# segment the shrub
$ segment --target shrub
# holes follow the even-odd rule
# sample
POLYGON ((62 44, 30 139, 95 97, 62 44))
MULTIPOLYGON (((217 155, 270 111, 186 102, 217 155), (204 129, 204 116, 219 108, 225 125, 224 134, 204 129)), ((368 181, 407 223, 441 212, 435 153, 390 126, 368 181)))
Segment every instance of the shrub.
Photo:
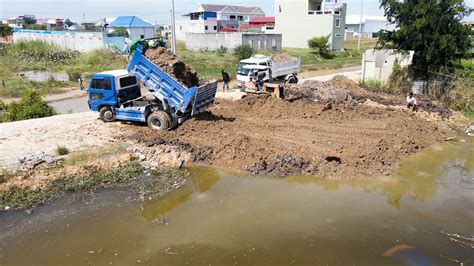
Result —
POLYGON ((36 63, 36 62, 51 63, 58 63, 62 64, 68 61, 78 58, 80 54, 78 51, 66 50, 62 49, 55 45, 40 41, 21 41, 14 44, 7 46, 7 54, 19 60, 36 63))
POLYGON ((37 92, 30 90, 26 90, 22 95, 21 100, 17 102, 13 102, 5 107, 6 111, 3 115, 3 119, 6 121, 16 121, 51 116, 56 114, 55 110, 45 102, 37 92))
POLYGON ((314 37, 312 38, 307 41, 308 43, 308 47, 317 51, 320 56, 324 56, 328 54, 329 44, 329 39, 330 35, 326 35, 328 36, 314 37))
POLYGON ((381 91, 385 90, 385 87, 383 85, 381 81, 377 80, 366 80, 360 84, 367 89, 374 91, 381 91))
POLYGON ((234 51, 234 55, 240 60, 242 60, 251 57, 254 53, 254 51, 251 46, 247 44, 243 44, 236 47, 234 51))
POLYGON ((227 53, 227 48, 222 45, 216 50, 216 51, 218 55, 223 55, 227 53))
POLYGON ((405 94, 409 92, 411 88, 412 79, 413 75, 411 71, 408 67, 401 67, 397 59, 396 59, 394 63, 393 69, 388 81, 388 86, 390 91, 392 92, 399 93, 403 93, 405 94))
POLYGON ((452 109, 465 112, 474 112, 474 91, 473 84, 468 81, 462 80, 457 80, 454 85, 448 96, 449 100, 449 105, 452 109))
POLYGON ((58 145, 56 151, 58 155, 65 155, 69 154, 70 150, 69 152, 69 149, 65 146, 58 145))

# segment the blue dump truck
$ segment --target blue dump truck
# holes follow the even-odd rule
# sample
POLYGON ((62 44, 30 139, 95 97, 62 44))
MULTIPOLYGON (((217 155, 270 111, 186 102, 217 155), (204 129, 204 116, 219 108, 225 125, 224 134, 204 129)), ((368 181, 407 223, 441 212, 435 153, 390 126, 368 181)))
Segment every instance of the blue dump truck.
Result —
POLYGON ((138 44, 127 70, 115 70, 98 73, 93 75, 89 83, 88 94, 88 104, 90 109, 100 113, 100 118, 105 122, 112 122, 116 120, 147 123, 150 128, 158 130, 168 130, 176 127, 187 119, 205 110, 214 103, 217 87, 217 82, 213 81, 197 87, 186 87, 180 83, 144 56, 143 46, 138 44), (140 85, 142 83, 150 92, 142 95, 140 85))

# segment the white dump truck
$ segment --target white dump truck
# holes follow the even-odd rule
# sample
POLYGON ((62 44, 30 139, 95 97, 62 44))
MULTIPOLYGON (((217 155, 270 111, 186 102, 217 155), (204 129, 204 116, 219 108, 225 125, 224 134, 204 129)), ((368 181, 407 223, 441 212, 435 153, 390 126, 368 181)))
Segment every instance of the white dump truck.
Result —
POLYGON ((240 61, 237 67, 237 81, 239 88, 244 87, 245 82, 252 81, 257 73, 259 77, 263 77, 262 82, 274 82, 297 83, 298 81, 297 75, 300 70, 301 62, 300 58, 287 57, 283 59, 281 57, 277 60, 264 55, 255 55, 251 57, 240 61))

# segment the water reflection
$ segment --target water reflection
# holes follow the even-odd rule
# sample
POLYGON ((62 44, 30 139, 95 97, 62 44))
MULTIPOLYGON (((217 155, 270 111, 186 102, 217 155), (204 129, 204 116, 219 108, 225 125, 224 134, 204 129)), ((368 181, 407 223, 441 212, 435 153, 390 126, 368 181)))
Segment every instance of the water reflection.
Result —
POLYGON ((142 216, 148 221, 164 222, 167 213, 186 202, 193 193, 204 193, 210 190, 220 179, 218 170, 211 168, 203 168, 198 167, 190 169, 190 181, 185 184, 185 186, 171 193, 164 198, 152 199, 145 202, 140 206, 142 216))

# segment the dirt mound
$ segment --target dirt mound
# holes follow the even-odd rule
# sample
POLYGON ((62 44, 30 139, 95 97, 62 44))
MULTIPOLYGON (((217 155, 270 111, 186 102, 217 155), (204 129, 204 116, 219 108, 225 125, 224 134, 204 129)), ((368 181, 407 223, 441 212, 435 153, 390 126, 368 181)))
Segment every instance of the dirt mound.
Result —
POLYGON ((157 65, 163 70, 176 79, 181 83, 187 87, 191 87, 194 86, 198 87, 205 83, 204 79, 201 77, 187 65, 183 62, 175 55, 168 50, 162 47, 159 47, 155 49, 150 48, 145 52, 145 56, 151 61, 157 65))
POLYGON ((156 152, 162 146, 169 144, 191 150, 191 154, 196 154, 195 149, 209 152, 201 156, 193 156, 193 162, 220 167, 229 168, 252 173, 278 175, 313 175, 322 177, 345 178, 374 177, 387 174, 389 170, 398 165, 401 157, 417 152, 446 137, 446 133, 438 129, 437 124, 429 122, 403 110, 375 108, 363 105, 355 105, 350 109, 345 108, 345 104, 336 105, 332 108, 323 112, 323 105, 306 103, 300 100, 290 102, 263 95, 250 95, 240 101, 229 101, 221 100, 209 111, 189 120, 174 131, 159 132, 140 126, 128 126, 122 138, 148 144, 147 153, 156 152))
MULTIPOLYGON (((352 80, 344 76, 338 75, 331 80, 326 83, 328 83, 335 88, 349 91, 350 96, 355 100, 362 103, 368 100, 384 105, 389 106, 402 106, 406 105, 406 95, 400 94, 392 94, 380 92, 375 92, 364 89, 352 80)), ((436 103, 427 96, 423 95, 416 96, 420 110, 425 111, 429 113, 434 113, 438 114, 442 118, 448 118, 452 115, 452 111, 444 104, 440 103, 436 103)))
POLYGON ((296 60, 296 58, 292 56, 285 52, 281 52, 283 53, 273 54, 271 57, 273 61, 278 62, 283 62, 296 60))
POLYGON ((299 84, 292 84, 285 87, 285 100, 292 101, 300 99, 306 102, 311 103, 339 103, 352 99, 348 91, 344 89, 339 89, 333 86, 328 82, 322 82, 314 80, 309 80, 299 84))

